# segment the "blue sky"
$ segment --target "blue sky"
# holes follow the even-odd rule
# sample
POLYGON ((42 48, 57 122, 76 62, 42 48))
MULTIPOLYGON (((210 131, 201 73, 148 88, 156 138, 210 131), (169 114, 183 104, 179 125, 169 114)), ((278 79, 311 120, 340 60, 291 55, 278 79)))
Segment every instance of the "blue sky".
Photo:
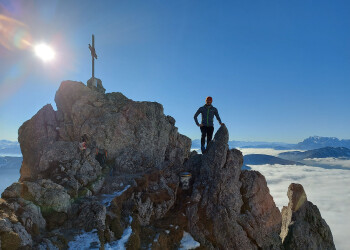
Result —
MULTIPOLYGON (((228 127, 231 140, 298 142, 311 135, 333 136, 343 139, 350 139, 350 97, 350 4, 346 1, 144 1, 0 1, 0 15, 14 19, 24 24, 17 28, 17 33, 23 30, 30 35, 32 44, 43 42, 50 43, 56 52, 56 60, 45 64, 35 56, 31 48, 17 48, 15 42, 16 36, 6 37, 0 32, 0 135, 0 139, 16 140, 19 126, 34 115, 41 107, 48 103, 54 104, 54 95, 62 80, 73 80, 85 82, 91 77, 91 61, 88 45, 94 32, 98 59, 95 64, 95 75, 102 80, 107 92, 119 92, 136 101, 155 101, 163 104, 165 113, 174 117, 179 131, 193 139, 200 137, 200 132, 193 120, 193 115, 209 95, 213 97, 213 105, 218 108, 222 120, 228 127), (8 39, 8 49, 1 44, 3 39, 8 39)), ((0 18, 0 27, 8 24, 0 18)))

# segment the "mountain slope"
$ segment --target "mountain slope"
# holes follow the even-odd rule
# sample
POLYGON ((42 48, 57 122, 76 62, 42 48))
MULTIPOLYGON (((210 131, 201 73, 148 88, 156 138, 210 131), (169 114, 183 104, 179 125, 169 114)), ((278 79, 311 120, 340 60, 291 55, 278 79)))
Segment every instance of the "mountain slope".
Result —
POLYGON ((280 157, 284 159, 295 161, 297 161, 309 158, 323 158, 332 157, 337 158, 341 157, 350 158, 350 150, 349 148, 341 147, 333 148, 335 147, 324 147, 324 148, 309 150, 303 152, 299 151, 293 151, 280 153, 279 156, 280 157))
POLYGON ((273 156, 269 155, 259 154, 250 154, 244 156, 244 164, 247 165, 260 165, 269 164, 274 165, 272 164, 289 165, 304 165, 304 164, 294 161, 288 160, 273 156))
POLYGON ((334 137, 327 137, 314 136, 307 138, 301 142, 299 142, 296 146, 297 149, 309 150, 321 148, 326 147, 343 147, 350 148, 350 140, 339 140, 338 138, 334 137))

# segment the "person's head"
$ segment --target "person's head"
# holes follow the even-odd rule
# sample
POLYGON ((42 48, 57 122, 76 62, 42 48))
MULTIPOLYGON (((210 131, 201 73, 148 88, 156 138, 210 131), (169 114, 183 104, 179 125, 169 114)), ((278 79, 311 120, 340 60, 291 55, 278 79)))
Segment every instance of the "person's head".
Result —
POLYGON ((207 105, 211 105, 212 101, 212 97, 208 96, 206 99, 206 103, 207 105))

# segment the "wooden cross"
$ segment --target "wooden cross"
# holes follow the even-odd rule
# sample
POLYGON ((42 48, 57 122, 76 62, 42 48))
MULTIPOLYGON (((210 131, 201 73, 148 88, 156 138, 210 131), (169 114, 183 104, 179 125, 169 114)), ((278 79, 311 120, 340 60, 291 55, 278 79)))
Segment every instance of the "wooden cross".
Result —
POLYGON ((92 78, 94 78, 94 61, 95 57, 97 60, 97 55, 95 50, 94 41, 94 36, 92 33, 92 47, 89 43, 89 48, 91 52, 92 60, 92 78))

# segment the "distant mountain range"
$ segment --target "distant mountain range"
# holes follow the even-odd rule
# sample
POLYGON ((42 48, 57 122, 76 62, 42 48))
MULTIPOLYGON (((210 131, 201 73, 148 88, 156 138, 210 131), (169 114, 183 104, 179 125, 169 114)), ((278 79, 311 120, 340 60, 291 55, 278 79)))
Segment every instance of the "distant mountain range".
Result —
MULTIPOLYGON (((279 142, 260 142, 256 141, 252 142, 242 141, 229 141, 229 147, 232 148, 272 148, 278 150, 286 150, 293 149, 308 150, 317 149, 327 147, 343 147, 350 148, 350 140, 341 140, 337 138, 333 137, 329 137, 311 136, 296 144, 292 144, 279 142)), ((201 140, 197 139, 192 141, 192 148, 200 148, 200 141, 201 140)))
POLYGON ((304 140, 296 145, 296 148, 299 149, 308 150, 321 148, 328 147, 343 147, 350 148, 350 140, 339 140, 338 138, 334 137, 327 137, 313 136, 304 140))
POLYGON ((341 158, 350 159, 350 149, 343 147, 325 147, 323 148, 304 151, 292 151, 280 153, 278 157, 269 155, 261 154, 249 154, 244 156, 244 166, 249 165, 261 165, 268 164, 272 165, 276 164, 285 165, 306 165, 303 163, 307 163, 306 159, 323 158, 330 158, 328 157, 337 158, 341 158))
POLYGON ((350 158, 350 149, 345 147, 325 147, 323 148, 308 150, 303 152, 299 151, 293 151, 281 153, 278 155, 279 157, 287 160, 298 161, 310 158, 326 158, 330 157, 337 158, 350 158))
POLYGON ((0 155, 21 155, 21 152, 19 143, 17 142, 5 140, 0 140, 0 155))

